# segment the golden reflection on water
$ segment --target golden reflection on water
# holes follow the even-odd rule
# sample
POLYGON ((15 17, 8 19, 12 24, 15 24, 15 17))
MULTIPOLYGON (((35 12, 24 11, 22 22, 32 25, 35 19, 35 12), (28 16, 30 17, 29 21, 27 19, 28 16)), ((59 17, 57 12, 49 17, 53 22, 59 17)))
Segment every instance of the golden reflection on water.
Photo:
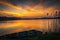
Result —
POLYGON ((43 32, 48 31, 50 31, 48 30, 52 31, 56 29, 58 30, 60 27, 60 19, 47 19, 49 20, 45 19, 40 19, 42 20, 19 20, 7 21, 0 21, 0 35, 8 34, 18 32, 31 30, 38 30, 43 32))

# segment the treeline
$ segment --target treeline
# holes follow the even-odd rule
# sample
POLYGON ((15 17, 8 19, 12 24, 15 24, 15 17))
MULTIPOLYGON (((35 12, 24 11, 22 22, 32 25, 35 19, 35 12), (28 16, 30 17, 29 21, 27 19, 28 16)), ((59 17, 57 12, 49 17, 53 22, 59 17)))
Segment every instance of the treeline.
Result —
POLYGON ((2 16, 4 17, 0 17, 0 21, 7 20, 16 20, 21 18, 13 17, 6 17, 2 16))

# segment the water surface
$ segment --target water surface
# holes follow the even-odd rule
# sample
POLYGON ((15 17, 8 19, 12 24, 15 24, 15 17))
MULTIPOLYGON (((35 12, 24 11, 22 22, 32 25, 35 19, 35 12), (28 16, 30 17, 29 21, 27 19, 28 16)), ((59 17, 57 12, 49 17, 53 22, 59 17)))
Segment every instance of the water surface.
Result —
POLYGON ((48 31, 46 32, 53 31, 51 32, 55 31, 59 31, 60 27, 60 19, 42 19, 40 20, 18 20, 6 21, 0 21, 0 35, 8 34, 17 32, 26 31, 34 29, 34 30, 38 30, 44 32, 48 31))

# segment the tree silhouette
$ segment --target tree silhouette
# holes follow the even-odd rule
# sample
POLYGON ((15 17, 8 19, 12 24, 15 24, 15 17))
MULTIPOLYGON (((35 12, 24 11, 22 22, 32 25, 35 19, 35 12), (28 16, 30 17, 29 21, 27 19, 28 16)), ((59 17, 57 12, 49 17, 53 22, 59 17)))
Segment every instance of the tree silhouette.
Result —
POLYGON ((60 17, 60 12, 59 10, 58 16, 60 17))
POLYGON ((55 15, 56 17, 58 12, 56 10, 55 15))
POLYGON ((48 12, 47 15, 48 17, 48 12))

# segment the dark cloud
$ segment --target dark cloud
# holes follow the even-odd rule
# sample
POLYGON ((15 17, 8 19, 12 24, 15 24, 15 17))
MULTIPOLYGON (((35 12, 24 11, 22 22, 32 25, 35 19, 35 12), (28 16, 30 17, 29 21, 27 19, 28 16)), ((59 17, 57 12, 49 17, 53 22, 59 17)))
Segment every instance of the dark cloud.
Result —
POLYGON ((59 8, 60 8, 60 0, 43 0, 43 2, 47 3, 44 5, 49 7, 52 6, 59 8))
POLYGON ((52 6, 53 7, 59 8, 60 10, 60 0, 4 0, 11 3, 15 5, 19 5, 23 6, 21 5, 25 6, 31 4, 29 5, 34 5, 41 4, 45 7, 47 8, 52 6))
POLYGON ((36 5, 41 3, 42 5, 44 2, 44 6, 47 7, 54 6, 58 8, 60 8, 60 0, 8 0, 8 2, 10 2, 14 4, 23 4, 27 5, 25 4, 31 3, 36 4, 36 5))

